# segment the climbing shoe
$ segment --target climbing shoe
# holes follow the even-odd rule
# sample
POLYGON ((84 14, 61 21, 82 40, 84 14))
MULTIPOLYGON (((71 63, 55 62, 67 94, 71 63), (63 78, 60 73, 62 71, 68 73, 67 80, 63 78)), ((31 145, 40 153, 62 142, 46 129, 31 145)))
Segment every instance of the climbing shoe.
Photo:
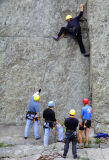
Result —
POLYGON ((59 37, 57 36, 53 36, 53 39, 57 41, 59 40, 59 37))
POLYGON ((61 156, 62 158, 66 158, 66 156, 62 155, 61 156))
POLYGON ((88 53, 84 53, 85 58, 87 55, 87 57, 91 55, 88 53))
POLYGON ((75 159, 78 159, 80 157, 76 155, 77 156, 72 157, 75 159))
POLYGON ((64 143, 66 141, 62 140, 57 140, 57 142, 61 142, 64 143))
POLYGON ((78 149, 83 149, 84 147, 83 143, 79 143, 77 146, 78 149))
POLYGON ((85 145, 85 148, 88 148, 89 146, 87 142, 85 145))
POLYGON ((39 137, 35 138, 37 140, 41 139, 40 135, 39 137))

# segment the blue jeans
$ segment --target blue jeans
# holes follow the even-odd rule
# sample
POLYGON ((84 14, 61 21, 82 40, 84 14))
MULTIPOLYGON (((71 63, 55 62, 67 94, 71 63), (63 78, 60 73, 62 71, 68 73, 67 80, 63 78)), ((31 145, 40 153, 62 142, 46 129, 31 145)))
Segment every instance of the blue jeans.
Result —
MULTIPOLYGON (((48 146, 48 142, 49 138, 50 127, 48 128, 44 128, 44 146, 48 146)), ((55 130, 59 131, 58 132, 58 140, 61 140, 59 141, 63 140, 63 127, 60 127, 60 126, 56 124, 55 126, 55 130)))
MULTIPOLYGON (((29 119, 27 119, 26 122, 25 130, 24 135, 24 137, 28 137, 28 134, 31 122, 33 121, 29 119)), ((38 121, 36 121, 33 123, 34 131, 34 137, 37 138, 39 137, 38 132, 38 121)))

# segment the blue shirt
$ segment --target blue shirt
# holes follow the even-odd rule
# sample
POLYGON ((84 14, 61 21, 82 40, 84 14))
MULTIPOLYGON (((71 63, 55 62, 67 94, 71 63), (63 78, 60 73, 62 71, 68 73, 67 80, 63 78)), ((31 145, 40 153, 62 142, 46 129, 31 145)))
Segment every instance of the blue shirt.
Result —
POLYGON ((87 105, 83 107, 82 106, 81 112, 82 118, 86 120, 90 120, 92 115, 92 107, 88 105, 87 105))
POLYGON ((34 101, 34 97, 33 95, 30 99, 30 101, 28 107, 28 111, 36 113, 39 113, 39 103, 36 101, 34 101))

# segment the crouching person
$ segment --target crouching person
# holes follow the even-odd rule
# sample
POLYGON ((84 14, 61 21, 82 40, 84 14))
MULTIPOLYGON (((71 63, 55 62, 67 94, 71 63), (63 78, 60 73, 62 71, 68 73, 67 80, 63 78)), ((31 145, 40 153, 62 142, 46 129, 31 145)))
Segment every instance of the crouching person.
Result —
POLYGON ((39 113, 39 103, 38 103, 40 96, 36 94, 35 94, 31 97, 28 107, 28 111, 26 115, 26 123, 24 135, 24 138, 27 139, 30 126, 31 122, 33 123, 34 131, 34 136, 36 140, 40 139, 40 136, 38 134, 38 127, 39 113))
POLYGON ((66 119, 65 120, 64 125, 65 123, 66 130, 65 137, 65 141, 64 152, 62 156, 64 158, 66 158, 68 151, 69 147, 69 143, 72 142, 72 150, 73 158, 76 159, 78 158, 77 153, 76 144, 77 146, 77 130, 76 132, 78 124, 78 119, 75 118, 75 110, 73 109, 71 109, 69 113, 70 115, 70 117, 66 119))
POLYGON ((43 115, 44 120, 45 118, 44 127, 44 146, 48 146, 49 134, 51 128, 52 130, 54 126, 56 128, 54 129, 58 131, 58 142, 63 142, 63 128, 58 122, 58 125, 55 117, 55 112, 53 110, 54 106, 54 102, 52 101, 51 100, 48 104, 48 108, 44 110, 43 115))

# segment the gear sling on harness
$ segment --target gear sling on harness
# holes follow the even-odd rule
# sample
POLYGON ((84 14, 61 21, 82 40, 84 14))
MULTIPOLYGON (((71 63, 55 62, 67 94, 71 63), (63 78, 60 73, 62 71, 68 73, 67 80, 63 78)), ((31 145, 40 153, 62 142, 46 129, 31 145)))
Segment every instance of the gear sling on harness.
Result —
POLYGON ((66 139, 72 137, 72 136, 76 136, 77 134, 76 130, 75 132, 74 130, 71 134, 67 134, 67 132, 65 136, 66 139))
POLYGON ((55 126, 57 124, 53 121, 45 121, 43 127, 46 128, 52 128, 52 130, 55 126))
POLYGON ((26 119, 33 120, 38 120, 38 114, 37 113, 28 111, 26 114, 26 119))

